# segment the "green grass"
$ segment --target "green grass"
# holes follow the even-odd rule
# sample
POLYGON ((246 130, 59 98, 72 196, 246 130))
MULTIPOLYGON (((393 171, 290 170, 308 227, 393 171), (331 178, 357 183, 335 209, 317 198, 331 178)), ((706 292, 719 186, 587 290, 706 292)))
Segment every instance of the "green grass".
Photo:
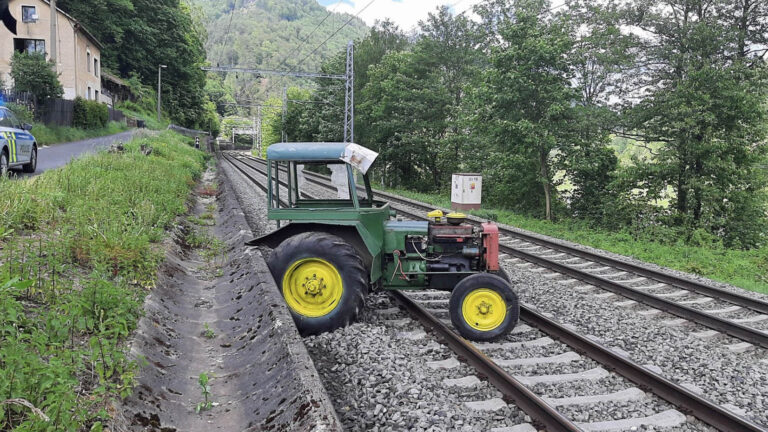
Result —
POLYGON ((0 180, 0 297, 0 400, 23 397, 50 417, 50 422, 42 422, 24 406, 0 405, 0 430, 37 431, 101 430, 109 424, 108 410, 112 399, 127 395, 132 390, 136 365, 127 358, 125 343, 138 322, 144 295, 153 285, 163 254, 159 243, 176 216, 187 211, 187 199, 205 165, 205 156, 177 134, 166 132, 155 138, 141 138, 128 143, 124 153, 100 153, 74 161, 66 166, 27 180, 0 180), (150 156, 144 156, 139 148, 142 143, 155 148, 150 156))
POLYGON ((148 110, 137 104, 129 101, 127 101, 118 105, 116 108, 122 111, 127 116, 136 118, 144 121, 147 128, 154 130, 163 130, 167 129, 170 123, 166 120, 167 116, 164 114, 162 121, 158 121, 156 111, 152 110, 148 110))
MULTIPOLYGON (((553 223, 544 220, 523 216, 509 211, 492 209, 473 212, 473 214, 527 230, 620 254, 674 269, 697 274, 715 280, 728 283, 749 290, 768 294, 768 247, 748 251, 727 249, 717 244, 702 246, 687 245, 667 233, 646 233, 637 235, 627 232, 613 232, 596 229, 582 221, 567 219, 553 223)), ((447 196, 389 189, 390 192, 441 207, 450 208, 450 200, 447 196)))
POLYGON ((38 123, 33 123, 33 128, 31 132, 39 145, 47 145, 77 141, 116 134, 128 130, 127 126, 120 122, 109 122, 107 127, 93 130, 87 130, 69 127, 49 126, 38 123))

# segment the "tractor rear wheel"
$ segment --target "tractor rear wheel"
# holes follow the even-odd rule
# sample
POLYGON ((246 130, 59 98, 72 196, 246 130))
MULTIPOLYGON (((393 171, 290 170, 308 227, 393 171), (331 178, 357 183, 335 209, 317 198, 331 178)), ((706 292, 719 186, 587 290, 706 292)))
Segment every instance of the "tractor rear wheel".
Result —
POLYGON ((353 247, 340 237, 321 232, 309 232, 296 235, 287 239, 274 249, 268 260, 268 265, 301 334, 308 335, 331 331, 349 324, 353 322, 364 305, 364 298, 368 290, 368 274, 362 261, 353 247))
POLYGON ((517 324, 519 316, 519 304, 517 295, 511 288, 508 282, 496 275, 487 273, 478 273, 470 276, 460 281, 453 290, 449 304, 451 320, 453 325, 464 338, 475 341, 491 341, 496 340, 508 334, 517 324))

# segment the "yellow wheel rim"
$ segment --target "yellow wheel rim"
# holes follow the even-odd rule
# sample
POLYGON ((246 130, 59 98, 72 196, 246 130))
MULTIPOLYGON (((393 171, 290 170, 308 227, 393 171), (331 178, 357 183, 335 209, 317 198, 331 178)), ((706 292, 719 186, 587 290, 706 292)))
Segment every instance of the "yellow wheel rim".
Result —
POLYGON ((285 272, 282 283, 282 292, 288 306, 296 313, 308 317, 320 317, 329 313, 337 307, 343 292, 343 285, 341 276, 337 269, 331 263, 319 258, 306 258, 294 262, 285 272))
POLYGON ((490 331, 498 327, 503 323, 507 313, 506 307, 506 303, 500 294, 493 290, 485 288, 480 288, 472 291, 466 295, 462 303, 462 314, 463 318, 468 325, 474 329, 481 331, 490 331))

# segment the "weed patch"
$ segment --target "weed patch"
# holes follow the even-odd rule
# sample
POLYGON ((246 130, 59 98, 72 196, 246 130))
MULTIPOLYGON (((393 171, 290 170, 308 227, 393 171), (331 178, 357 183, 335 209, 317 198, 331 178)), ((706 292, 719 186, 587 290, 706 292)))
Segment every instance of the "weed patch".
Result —
POLYGON ((77 141, 104 136, 113 135, 128 130, 128 128, 124 123, 116 122, 109 122, 106 127, 88 130, 70 127, 48 126, 39 123, 35 123, 31 132, 34 135, 38 145, 47 145, 77 141))
POLYGON ((50 419, 45 421, 31 409, 21 404, 0 405, 0 430, 39 431, 68 430, 100 430, 110 423, 110 400, 130 394, 137 366, 126 357, 124 343, 136 326, 146 289, 153 285, 162 254, 158 246, 174 218, 185 211, 188 196, 205 164, 205 156, 189 146, 187 140, 168 131, 157 138, 137 139, 127 144, 124 153, 101 153, 77 160, 62 168, 49 171, 31 180, 0 180, 0 314, 0 399, 24 399, 50 419), (149 157, 139 151, 142 143, 155 148, 149 157))

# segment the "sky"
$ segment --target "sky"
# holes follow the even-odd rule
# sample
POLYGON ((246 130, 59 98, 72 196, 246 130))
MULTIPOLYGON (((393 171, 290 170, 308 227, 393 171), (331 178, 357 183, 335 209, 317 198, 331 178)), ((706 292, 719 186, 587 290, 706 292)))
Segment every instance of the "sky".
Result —
MULTIPOLYGON (((375 21, 389 18, 407 32, 417 25, 419 21, 427 18, 429 12, 433 12, 439 6, 448 5, 454 13, 463 13, 482 0, 373 0, 373 3, 360 14, 360 18, 369 25, 373 25, 375 21)), ((356 14, 372 0, 318 0, 319 3, 328 9, 343 13, 356 14)))

